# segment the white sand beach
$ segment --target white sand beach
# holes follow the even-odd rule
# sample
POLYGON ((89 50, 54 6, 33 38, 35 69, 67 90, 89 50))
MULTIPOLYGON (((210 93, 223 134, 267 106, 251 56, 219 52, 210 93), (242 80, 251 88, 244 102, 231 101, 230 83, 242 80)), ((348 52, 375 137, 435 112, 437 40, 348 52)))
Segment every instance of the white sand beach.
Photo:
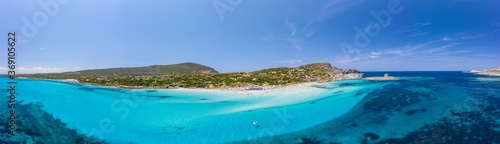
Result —
POLYGON ((325 85, 329 85, 332 83, 321 83, 313 82, 311 83, 305 83, 280 87, 264 87, 264 90, 244 90, 243 88, 227 89, 189 89, 185 88, 173 89, 162 89, 157 91, 160 93, 180 93, 184 95, 204 95, 207 100, 203 101, 194 101, 186 96, 186 99, 170 99, 162 101, 157 101, 154 103, 173 103, 171 102, 188 104, 195 103, 214 103, 226 101, 231 101, 241 103, 239 106, 219 111, 220 114, 227 113, 232 113, 260 109, 284 106, 298 104, 312 101, 332 96, 332 94, 335 94, 335 98, 331 98, 339 100, 343 98, 343 105, 353 105, 359 101, 361 97, 354 97, 353 92, 357 91, 363 87, 352 87, 348 86, 331 89, 318 87, 314 87, 317 85, 321 86, 325 85), (355 101, 350 101, 349 99, 353 100, 355 101))
POLYGON ((76 83, 80 83, 78 80, 74 79, 63 79, 65 80, 61 80, 59 81, 65 82, 76 83))
POLYGON ((253 95, 251 96, 258 95, 281 95, 285 94, 286 95, 302 93, 307 93, 316 92, 322 89, 313 87, 313 85, 317 85, 321 83, 313 82, 309 82, 311 83, 305 83, 283 86, 266 86, 256 87, 258 88, 262 88, 262 90, 248 90, 249 88, 253 88, 255 87, 235 88, 222 88, 216 89, 194 88, 182 88, 174 89, 172 90, 191 92, 199 92, 220 93, 227 93, 241 95, 253 95))

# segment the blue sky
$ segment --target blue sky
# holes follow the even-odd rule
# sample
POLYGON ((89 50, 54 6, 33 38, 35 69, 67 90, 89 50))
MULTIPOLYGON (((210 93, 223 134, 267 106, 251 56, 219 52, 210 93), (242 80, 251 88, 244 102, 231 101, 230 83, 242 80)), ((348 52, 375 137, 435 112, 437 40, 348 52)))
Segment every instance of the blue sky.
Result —
MULTIPOLYGON (((340 68, 352 68, 364 71, 451 70, 460 70, 481 69, 500 66, 500 18, 499 1, 447 0, 438 1, 428 0, 317 0, 313 1, 297 0, 207 0, 200 1, 174 0, 141 1, 137 0, 108 0, 104 1, 50 0, 0 0, 0 31, 4 33, 2 39, 7 39, 6 33, 15 30, 18 34, 17 58, 18 72, 25 73, 70 71, 86 69, 117 67, 127 67, 194 62, 212 67, 222 72, 249 71, 272 67, 292 67, 315 62, 329 62, 340 68)), ((6 59, 6 53, 0 55, 0 59, 6 59)), ((0 69, 5 73, 6 63, 0 69)))

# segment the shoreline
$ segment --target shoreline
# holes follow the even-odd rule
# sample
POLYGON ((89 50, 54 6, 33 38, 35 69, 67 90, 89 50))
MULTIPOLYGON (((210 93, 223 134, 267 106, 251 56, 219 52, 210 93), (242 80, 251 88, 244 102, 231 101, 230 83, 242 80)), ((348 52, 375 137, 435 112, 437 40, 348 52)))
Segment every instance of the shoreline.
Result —
POLYGON ((64 82, 77 83, 81 83, 76 79, 63 79, 65 80, 60 80, 64 82))
MULTIPOLYGON (((133 86, 125 86, 121 85, 115 86, 100 85, 89 83, 80 82, 75 79, 51 79, 29 78, 23 78, 25 79, 29 79, 46 80, 51 81, 68 83, 77 84, 88 85, 100 87, 115 88, 130 90, 162 90, 160 91, 167 90, 185 91, 196 92, 225 92, 249 95, 255 94, 259 94, 279 92, 280 94, 289 93, 301 92, 306 91, 307 88, 322 89, 313 86, 318 85, 325 83, 331 83, 329 82, 308 82, 292 84, 287 85, 265 86, 253 86, 245 87, 223 88, 171 88, 155 87, 133 86), (256 87, 258 89, 252 89, 256 87)), ((333 82, 338 82, 343 80, 330 81, 333 82)))
POLYGON ((53 79, 37 78, 22 77, 18 77, 15 79, 29 79, 40 80, 53 81, 60 82, 75 83, 84 84, 86 83, 82 83, 75 79, 53 79))
MULTIPOLYGON (((308 83, 290 84, 292 85, 280 86, 262 86, 263 90, 248 90, 249 88, 253 88, 255 87, 251 87, 229 88, 218 88, 214 89, 196 88, 183 88, 171 89, 173 90, 191 92, 198 92, 219 93, 230 93, 244 95, 274 95, 293 94, 298 93, 313 92, 318 90, 322 90, 321 88, 317 88, 312 86, 320 84, 322 83, 314 82, 306 82, 308 83)), ((164 90, 170 90, 168 89, 161 89, 164 90)))
POLYGON ((387 76, 389 77, 368 77, 363 79, 370 80, 374 80, 378 81, 379 80, 383 81, 388 80, 399 80, 399 78, 397 77, 387 76))
POLYGON ((496 73, 486 72, 472 72, 472 73, 481 75, 494 76, 500 76, 500 73, 496 73))
POLYGON ((482 70, 474 70, 468 71, 468 72, 481 75, 494 76, 500 76, 500 67, 496 67, 498 68, 489 68, 482 70))

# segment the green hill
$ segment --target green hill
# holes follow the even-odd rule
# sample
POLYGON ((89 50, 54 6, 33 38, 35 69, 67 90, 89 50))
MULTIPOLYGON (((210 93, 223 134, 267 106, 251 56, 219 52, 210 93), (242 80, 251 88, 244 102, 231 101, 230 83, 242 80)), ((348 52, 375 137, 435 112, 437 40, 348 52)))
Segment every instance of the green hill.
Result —
POLYGON ((183 63, 171 65, 156 65, 144 67, 118 68, 87 70, 72 72, 44 74, 38 74, 24 75, 21 77, 51 79, 74 79, 79 82, 100 85, 115 86, 127 88, 141 88, 145 87, 164 88, 176 88, 180 87, 189 88, 217 88, 240 87, 267 86, 272 85, 285 85, 306 82, 325 82, 353 78, 360 78, 364 75, 357 70, 347 69, 346 70, 334 67, 329 63, 316 63, 304 65, 296 68, 278 67, 280 68, 271 68, 257 71, 249 72, 219 73, 212 68, 194 63, 183 63))
POLYGON ((94 75, 105 75, 116 74, 120 75, 149 74, 157 75, 160 74, 192 74, 217 73, 219 72, 214 69, 200 64, 194 63, 179 63, 181 64, 165 65, 155 65, 143 67, 137 67, 119 68, 97 69, 91 70, 87 70, 72 72, 65 72, 69 74, 94 75))

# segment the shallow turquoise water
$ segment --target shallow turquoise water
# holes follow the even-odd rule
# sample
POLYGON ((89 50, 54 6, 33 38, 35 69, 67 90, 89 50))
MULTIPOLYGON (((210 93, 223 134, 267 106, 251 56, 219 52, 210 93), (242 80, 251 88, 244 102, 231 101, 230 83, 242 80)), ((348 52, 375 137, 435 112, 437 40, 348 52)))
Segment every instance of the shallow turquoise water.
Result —
MULTIPOLYGON (((18 100, 22 100, 23 104, 34 103, 42 103, 46 111, 81 133, 100 138, 112 143, 226 143, 230 142, 281 143, 296 143, 312 141, 349 143, 404 142, 413 141, 423 135, 418 133, 424 126, 439 123, 444 117, 454 117, 452 112, 461 111, 471 112, 487 109, 480 107, 470 108, 474 105, 486 105, 496 108, 499 87, 499 81, 494 78, 458 72, 422 72, 408 73, 392 72, 392 76, 402 76, 401 80, 389 81, 348 80, 321 84, 317 87, 310 87, 310 91, 285 95, 274 94, 254 96, 219 92, 191 92, 179 90, 131 90, 43 80, 18 79, 18 100), (488 101, 477 101, 474 92, 487 95, 488 101), (375 139, 366 139, 366 133, 373 133, 381 138, 375 139), (254 126, 253 121, 258 121, 254 126), (487 80, 477 78, 489 78, 487 80)), ((498 114, 493 110, 491 120, 487 123, 495 133, 499 120, 498 114)), ((6 87, 4 78, 0 78, 2 86, 6 87)), ((369 75, 383 75, 378 73, 365 73, 369 75)), ((484 137, 495 141, 494 137, 484 137)))
MULTIPOLYGON (((45 110, 64 122, 70 127, 76 129, 85 134, 98 137, 113 142, 162 143, 166 141, 173 143, 191 143, 195 142, 216 143, 253 139, 264 136, 272 136, 300 130, 313 126, 334 118, 346 112, 365 96, 362 94, 354 95, 363 88, 379 88, 384 85, 375 83, 361 86, 345 86, 331 90, 316 88, 319 93, 293 94, 285 96, 250 96, 231 93, 211 92, 192 92, 173 90, 129 90, 78 84, 73 84, 55 81, 23 79, 19 79, 18 91, 19 95, 17 99, 27 103, 43 103, 45 110), (257 124, 252 124, 255 119, 257 124)), ((338 87, 339 82, 321 84, 327 87, 338 87)), ((344 82, 359 83, 359 80, 349 80, 344 82)))

